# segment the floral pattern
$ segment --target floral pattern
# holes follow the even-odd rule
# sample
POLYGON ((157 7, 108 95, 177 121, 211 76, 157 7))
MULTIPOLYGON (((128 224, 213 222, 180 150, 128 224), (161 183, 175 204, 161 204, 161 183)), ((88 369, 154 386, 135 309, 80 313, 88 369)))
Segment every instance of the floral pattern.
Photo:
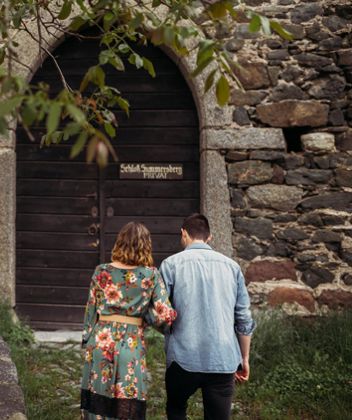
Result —
POLYGON ((89 419, 107 418, 96 412, 96 407, 90 408, 89 403, 91 395, 116 399, 116 403, 121 399, 134 401, 145 401, 147 397, 146 374, 146 350, 144 338, 144 327, 149 324, 162 331, 169 328, 176 317, 176 312, 172 309, 164 283, 157 268, 140 267, 130 270, 116 268, 109 264, 102 264, 96 268, 91 282, 85 316, 82 346, 85 350, 85 359, 82 382, 82 393, 85 397, 82 408, 89 419), (129 324, 99 320, 99 314, 103 315, 116 314, 139 317, 143 317, 145 321, 142 327, 129 324))

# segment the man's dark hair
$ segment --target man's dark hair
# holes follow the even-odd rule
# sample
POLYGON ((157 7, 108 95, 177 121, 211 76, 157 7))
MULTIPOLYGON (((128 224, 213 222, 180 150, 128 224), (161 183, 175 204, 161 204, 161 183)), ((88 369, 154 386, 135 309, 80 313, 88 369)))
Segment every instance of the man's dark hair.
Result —
POLYGON ((203 214, 195 213, 185 219, 182 226, 182 229, 186 230, 189 235, 192 239, 196 239, 205 241, 209 238, 210 232, 209 223, 207 219, 203 214))

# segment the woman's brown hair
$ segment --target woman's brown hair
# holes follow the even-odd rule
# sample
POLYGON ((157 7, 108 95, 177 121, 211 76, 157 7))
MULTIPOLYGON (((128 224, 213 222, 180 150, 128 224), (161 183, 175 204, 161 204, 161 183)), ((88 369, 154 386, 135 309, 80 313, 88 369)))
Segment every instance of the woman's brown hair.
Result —
POLYGON ((112 251, 112 261, 118 261, 127 265, 131 265, 153 266, 152 247, 150 232, 142 223, 130 222, 123 226, 118 235, 112 251))

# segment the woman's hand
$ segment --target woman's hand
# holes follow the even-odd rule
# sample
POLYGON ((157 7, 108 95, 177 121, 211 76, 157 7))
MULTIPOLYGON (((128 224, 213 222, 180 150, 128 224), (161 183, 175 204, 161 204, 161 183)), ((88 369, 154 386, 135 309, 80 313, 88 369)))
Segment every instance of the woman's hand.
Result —
POLYGON ((241 369, 236 372, 235 371, 234 377, 235 375, 235 380, 241 383, 245 382, 249 380, 250 371, 249 362, 248 360, 243 360, 241 369))

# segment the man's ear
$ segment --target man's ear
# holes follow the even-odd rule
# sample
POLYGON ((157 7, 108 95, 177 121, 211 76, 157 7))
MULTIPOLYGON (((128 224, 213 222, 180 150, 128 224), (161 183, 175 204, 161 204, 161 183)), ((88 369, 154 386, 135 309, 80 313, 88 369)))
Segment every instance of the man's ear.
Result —
POLYGON ((208 243, 213 239, 213 235, 212 237, 211 233, 205 242, 208 243))

